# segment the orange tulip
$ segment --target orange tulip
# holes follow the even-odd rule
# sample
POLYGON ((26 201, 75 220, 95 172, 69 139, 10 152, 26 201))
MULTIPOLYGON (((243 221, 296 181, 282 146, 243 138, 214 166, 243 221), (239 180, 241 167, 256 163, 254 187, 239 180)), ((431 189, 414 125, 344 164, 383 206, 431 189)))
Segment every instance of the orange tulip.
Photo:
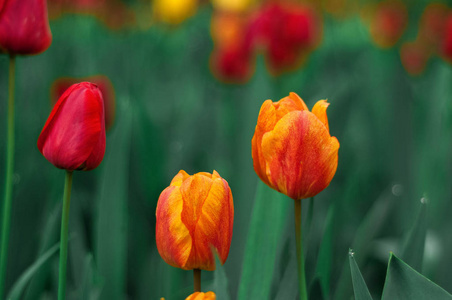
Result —
POLYGON ((216 294, 210 291, 205 293, 201 292, 196 292, 187 297, 185 300, 216 300, 216 294))
POLYGON ((215 170, 212 174, 202 172, 191 176, 182 170, 173 178, 169 187, 162 192, 159 198, 156 211, 156 240, 158 250, 163 260, 172 266, 188 270, 194 269, 215 270, 215 257, 211 250, 215 250, 222 264, 227 260, 232 236, 234 211, 232 194, 228 184, 215 170))
POLYGON ((296 93, 291 94, 277 102, 266 100, 260 110, 254 136, 252 140, 252 154, 255 170, 259 177, 270 187, 285 194, 295 200, 313 197, 327 187, 335 174, 337 168, 339 143, 336 138, 330 136, 326 110, 329 104, 324 100, 317 101, 311 113, 301 98, 296 93))

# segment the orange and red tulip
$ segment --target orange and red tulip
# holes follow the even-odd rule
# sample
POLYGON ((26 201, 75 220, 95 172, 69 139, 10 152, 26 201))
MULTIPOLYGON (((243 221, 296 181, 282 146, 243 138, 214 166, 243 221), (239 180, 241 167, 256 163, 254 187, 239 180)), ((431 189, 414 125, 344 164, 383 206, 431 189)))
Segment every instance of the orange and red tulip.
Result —
POLYGON ((156 212, 156 238, 157 248, 163 260, 172 266, 188 270, 192 269, 215 270, 215 257, 213 251, 218 255, 220 261, 223 265, 228 256, 232 237, 234 212, 232 194, 228 184, 215 170, 212 174, 201 172, 191 176, 182 170, 173 178, 170 184, 161 194, 158 201, 156 212))
POLYGON ((0 2, 0 52, 5 52, 14 55, 31 55, 38 54, 46 50, 51 45, 52 37, 48 20, 46 0, 4 0, 0 2))
POLYGON ((311 113, 301 98, 296 93, 291 94, 277 102, 266 100, 260 110, 254 136, 252 140, 252 153, 254 168, 259 177, 269 186, 295 200, 313 197, 327 187, 335 174, 337 168, 339 143, 336 138, 330 136, 326 110, 329 104, 324 100, 317 101, 311 113))
POLYGON ((425 44, 419 41, 415 41, 413 42, 408 42, 403 44, 400 50, 402 64, 405 69, 409 74, 414 75, 419 75, 423 72, 425 68, 430 55, 429 51, 425 44))
POLYGON ((196 292, 187 297, 185 300, 216 300, 216 294, 210 291, 205 293, 201 292, 196 292))
POLYGON ((105 129, 108 131, 114 123, 115 117, 116 108, 115 93, 114 88, 112 83, 107 76, 101 75, 95 75, 82 78, 78 78, 66 77, 55 80, 51 87, 51 101, 52 107, 69 87, 77 82, 81 82, 85 81, 94 83, 100 90, 104 100, 105 112, 105 129))
POLYGON ((97 86, 88 82, 81 83, 72 85, 60 98, 53 108, 48 119, 44 126, 38 139, 38 148, 45 158, 54 165, 59 168, 69 170, 91 170, 97 167, 101 162, 105 152, 106 139, 105 132, 104 105, 101 92, 97 86))

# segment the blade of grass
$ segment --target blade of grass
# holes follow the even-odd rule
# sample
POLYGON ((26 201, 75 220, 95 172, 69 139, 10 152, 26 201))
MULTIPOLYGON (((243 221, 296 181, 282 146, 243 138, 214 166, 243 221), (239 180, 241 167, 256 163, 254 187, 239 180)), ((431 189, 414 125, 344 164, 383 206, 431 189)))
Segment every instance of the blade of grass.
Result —
POLYGON ((393 254, 391 253, 389 260, 386 278, 382 296, 382 300, 406 299, 415 300, 433 299, 438 300, 451 300, 452 296, 442 288, 419 273, 393 254))
POLYGON ((427 228, 427 202, 426 198, 422 198, 420 210, 411 230, 407 236, 403 246, 401 256, 407 264, 408 264, 413 268, 419 271, 422 271, 422 265, 424 253, 425 243, 427 228))
POLYGON ((372 298, 363 277, 356 262, 354 257, 354 253, 352 249, 350 249, 349 252, 349 260, 352 280, 355 298, 355 300, 372 300, 372 298))
POLYGON ((281 194, 267 187, 263 182, 259 182, 255 199, 248 236, 246 244, 244 261, 239 289, 238 299, 269 299, 277 248, 283 235, 282 232, 285 227, 289 205, 292 205, 291 201, 287 199, 281 194))

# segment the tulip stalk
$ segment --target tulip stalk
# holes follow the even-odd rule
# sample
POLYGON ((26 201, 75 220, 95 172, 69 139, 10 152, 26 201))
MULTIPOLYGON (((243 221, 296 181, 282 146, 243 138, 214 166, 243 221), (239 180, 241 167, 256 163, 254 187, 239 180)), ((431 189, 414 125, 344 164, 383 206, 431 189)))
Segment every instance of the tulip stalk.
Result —
POLYGON ((304 264, 303 246, 302 239, 301 215, 302 211, 302 205, 301 200, 294 200, 294 206, 295 226, 296 244, 297 262, 298 276, 299 290, 300 300, 306 300, 308 299, 307 295, 306 282, 304 264))
POLYGON ((67 259, 68 245, 68 229, 69 213, 71 192, 72 180, 72 171, 66 171, 65 185, 64 189, 63 204, 62 220, 61 224, 60 245, 59 273, 58 298, 58 300, 65 300, 66 280, 67 259))
POLYGON ((3 297, 5 284, 7 260, 7 256, 9 241, 10 224, 11 214, 12 198, 13 182, 14 160, 15 137, 14 136, 15 129, 14 128, 15 123, 14 118, 14 100, 15 78, 15 56, 10 54, 9 61, 9 69, 8 102, 7 125, 7 138, 6 161, 5 192, 3 210, 2 227, 0 263, 0 298, 3 297))
POLYGON ((195 269, 193 270, 194 282, 194 292, 200 292, 201 290, 201 269, 195 269))

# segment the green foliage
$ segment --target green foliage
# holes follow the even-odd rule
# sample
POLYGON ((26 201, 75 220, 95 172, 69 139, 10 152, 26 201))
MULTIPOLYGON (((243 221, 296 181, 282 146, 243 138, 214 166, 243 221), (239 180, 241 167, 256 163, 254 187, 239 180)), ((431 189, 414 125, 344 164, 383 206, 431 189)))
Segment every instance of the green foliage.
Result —
POLYGON ((427 299, 436 299, 441 300, 452 299, 452 296, 442 288, 422 275, 391 253, 389 260, 387 273, 383 293, 382 300, 386 300, 410 299, 416 300, 427 299))
POLYGON ((351 248, 349 251, 349 260, 350 266, 353 285, 355 300, 372 300, 372 298, 363 277, 356 262, 354 255, 355 254, 351 248))

